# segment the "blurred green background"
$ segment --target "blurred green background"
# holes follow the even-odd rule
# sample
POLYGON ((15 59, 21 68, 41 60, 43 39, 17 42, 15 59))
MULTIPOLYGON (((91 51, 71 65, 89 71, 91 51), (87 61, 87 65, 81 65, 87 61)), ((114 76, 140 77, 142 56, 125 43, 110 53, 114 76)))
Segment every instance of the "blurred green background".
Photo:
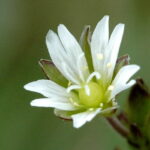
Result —
MULTIPOLYGON (((106 121, 100 117, 96 117, 92 122, 79 129, 74 129, 71 122, 66 122, 59 119, 53 115, 53 109, 37 108, 31 108, 29 104, 31 100, 41 96, 34 93, 28 92, 23 89, 23 85, 31 81, 44 78, 44 74, 42 72, 37 63, 40 58, 45 58, 50 59, 45 45, 45 35, 50 28, 56 31, 58 24, 62 23, 66 25, 75 36, 79 39, 80 34, 85 24, 92 24, 93 29, 98 21, 106 14, 110 15, 110 27, 111 31, 116 24, 121 22, 126 24, 125 32, 121 48, 120 55, 127 53, 129 53, 132 59, 130 63, 135 63, 140 65, 141 69, 138 75, 144 78, 149 85, 150 81, 149 75, 150 39, 150 8, 149 10, 150 1, 146 0, 0 0, 0 90, 0 150, 80 150, 84 149, 89 150, 113 150, 114 146, 122 147, 122 150, 127 150, 127 146, 124 139, 110 128, 106 121)), ((118 99, 121 103, 125 103, 125 101, 128 91, 125 91, 118 99)))

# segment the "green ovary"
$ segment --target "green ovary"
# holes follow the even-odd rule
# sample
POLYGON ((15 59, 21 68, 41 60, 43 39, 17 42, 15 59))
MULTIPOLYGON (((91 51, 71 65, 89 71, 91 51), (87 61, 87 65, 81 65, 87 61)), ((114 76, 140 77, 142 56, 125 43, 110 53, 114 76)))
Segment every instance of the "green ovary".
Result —
POLYGON ((85 107, 92 108, 99 107, 101 102, 103 102, 104 94, 102 87, 98 84, 94 82, 91 82, 86 85, 84 85, 84 87, 83 88, 79 90, 79 95, 80 103, 84 105, 85 107), (87 87, 86 89, 85 86, 87 87))

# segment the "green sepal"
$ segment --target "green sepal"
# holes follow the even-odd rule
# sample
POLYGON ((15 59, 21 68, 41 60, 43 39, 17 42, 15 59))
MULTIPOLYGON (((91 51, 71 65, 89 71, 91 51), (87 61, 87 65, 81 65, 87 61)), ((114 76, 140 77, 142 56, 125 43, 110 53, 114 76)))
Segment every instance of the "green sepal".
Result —
POLYGON ((129 64, 130 58, 128 54, 124 55, 118 58, 116 64, 114 72, 114 77, 115 77, 119 70, 124 66, 129 64))
POLYGON ((86 59, 89 67, 89 69, 92 73, 93 69, 93 67, 92 63, 93 65, 92 60, 91 49, 90 45, 91 37, 91 27, 88 25, 86 25, 83 30, 81 35, 79 43, 80 43, 81 47, 85 54, 86 59))
POLYGON ((68 85, 68 81, 64 78, 56 67, 53 63, 53 62, 49 60, 41 59, 39 62, 39 64, 45 74, 47 78, 57 83, 62 86, 67 87, 68 85))

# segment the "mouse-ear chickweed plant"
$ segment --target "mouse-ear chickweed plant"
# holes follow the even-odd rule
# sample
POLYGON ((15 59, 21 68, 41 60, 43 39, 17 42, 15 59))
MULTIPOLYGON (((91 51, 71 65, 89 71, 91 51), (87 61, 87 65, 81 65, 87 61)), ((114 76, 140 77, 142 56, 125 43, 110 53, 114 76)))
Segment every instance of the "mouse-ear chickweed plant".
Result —
MULTIPOLYGON (((114 114, 118 108, 118 102, 116 98, 116 95, 136 84, 136 81, 129 79, 141 68, 136 64, 129 65, 129 56, 127 55, 118 58, 118 54, 124 31, 124 24, 117 24, 110 36, 109 33, 109 16, 104 16, 98 23, 92 34, 91 31, 90 26, 85 26, 80 38, 79 43, 64 25, 59 25, 56 33, 50 29, 46 36, 46 44, 52 61, 41 59, 39 63, 47 77, 47 79, 38 80, 27 84, 23 87, 27 90, 42 94, 46 98, 41 98, 31 101, 31 106, 42 107, 53 107, 55 115, 61 118, 72 120, 74 128, 79 128, 85 124, 85 123, 90 121, 97 115, 105 117, 112 126, 122 135, 127 138, 132 148, 134 144, 140 144, 136 142, 133 133, 137 131, 131 131, 131 124, 133 130, 135 130, 136 120, 134 120, 139 109, 134 106, 137 103, 135 99, 134 94, 130 94, 128 110, 126 108, 126 112, 120 111, 119 117, 114 118, 114 114), (124 119, 126 123, 121 123, 124 119), (133 111, 135 107, 137 109, 133 111)), ((136 127, 136 128, 142 134, 141 128, 136 127)), ((142 112, 140 117, 142 118, 143 113, 142 112)), ((141 99, 140 95, 137 99, 141 99)), ((150 111, 146 111, 146 115, 150 111)), ((149 118, 146 119, 147 123, 149 118)), ((148 123, 145 125, 149 126, 148 123)))

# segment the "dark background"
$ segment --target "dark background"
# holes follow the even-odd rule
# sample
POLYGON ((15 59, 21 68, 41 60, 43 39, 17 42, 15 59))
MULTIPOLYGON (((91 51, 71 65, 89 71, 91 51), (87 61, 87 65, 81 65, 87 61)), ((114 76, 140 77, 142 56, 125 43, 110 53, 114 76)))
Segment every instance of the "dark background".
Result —
MULTIPOLYGON (((50 28, 56 31, 58 24, 62 23, 66 25, 75 36, 79 39, 80 34, 85 24, 92 24, 93 29, 98 21, 105 15, 110 15, 110 29, 112 30, 117 23, 125 23, 125 32, 121 48, 120 55, 129 53, 131 58, 131 63, 135 63, 140 65, 141 69, 137 76, 142 76, 149 85, 150 81, 149 75, 150 45, 150 1, 146 0, 0 0, 0 150, 80 150, 84 149, 89 150, 112 150, 116 146, 122 147, 122 150, 127 150, 127 146, 124 139, 123 139, 109 127, 106 121, 99 116, 91 122, 79 129, 74 129, 71 122, 64 122, 53 115, 53 109, 36 108, 32 108, 29 104, 31 100, 41 96, 34 93, 28 92, 23 89, 23 85, 31 81, 44 78, 44 75, 39 67, 37 62, 41 58, 45 58, 50 59, 45 44, 45 35, 50 28)), ((128 92, 127 91, 121 94, 118 99, 123 108, 128 92)))

